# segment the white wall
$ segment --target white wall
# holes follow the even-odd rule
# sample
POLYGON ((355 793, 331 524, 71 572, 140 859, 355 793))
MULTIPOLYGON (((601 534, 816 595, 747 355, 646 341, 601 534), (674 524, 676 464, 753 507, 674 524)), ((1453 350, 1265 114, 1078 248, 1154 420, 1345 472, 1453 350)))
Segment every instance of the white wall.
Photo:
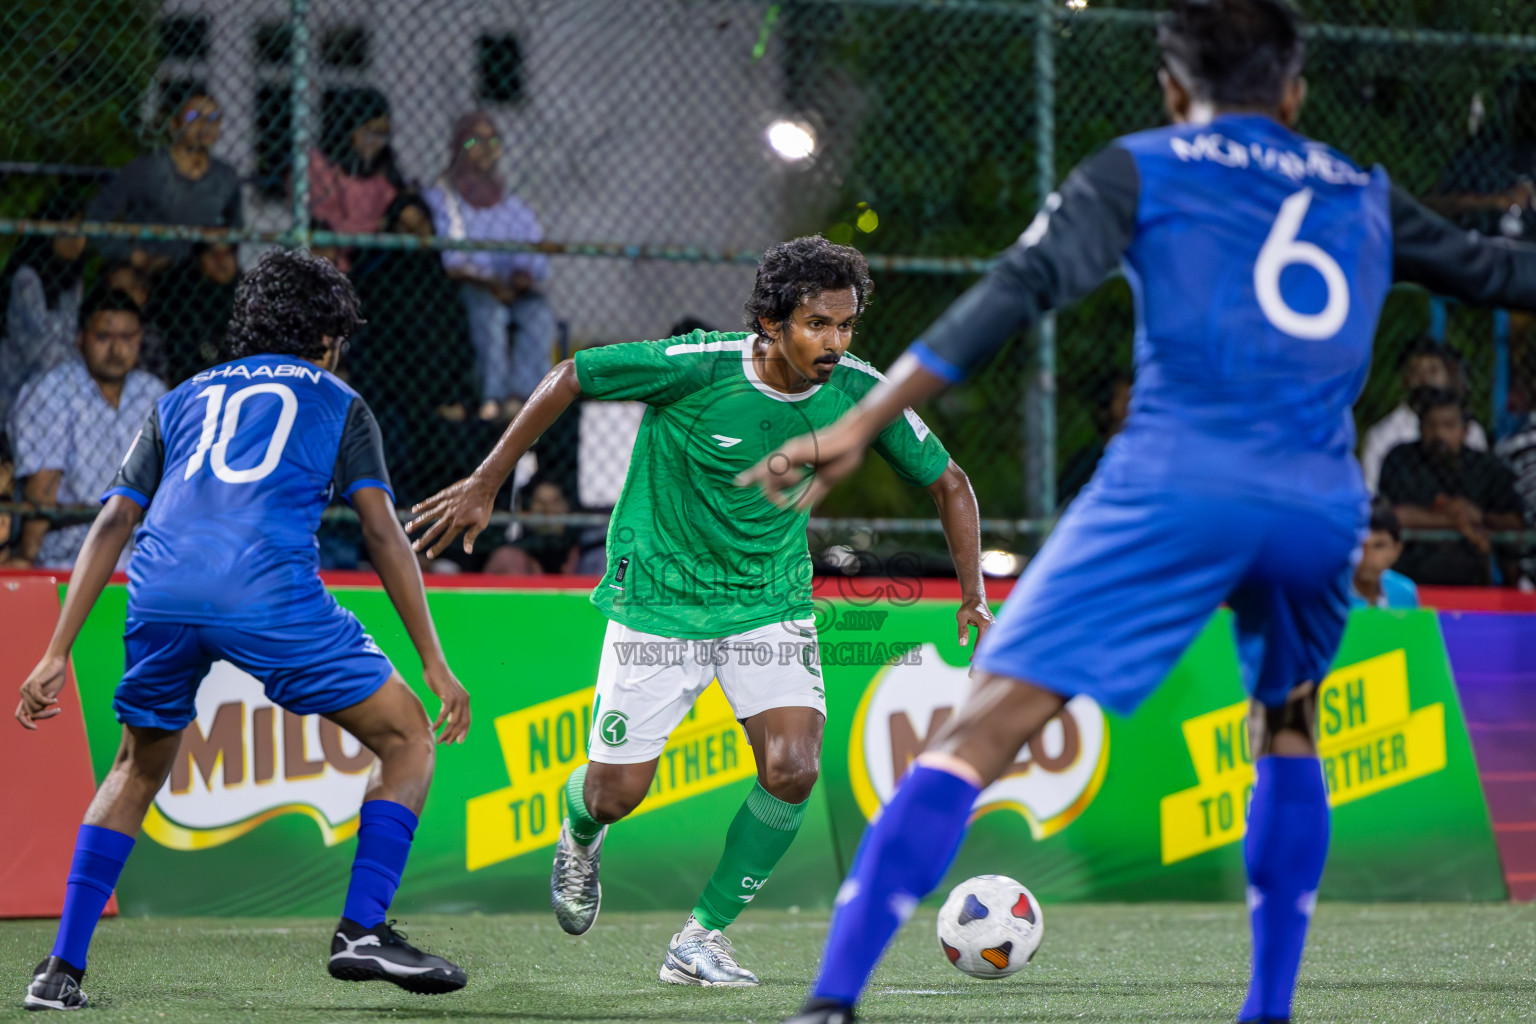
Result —
MULTIPOLYGON (((550 240, 756 250, 780 238, 788 171, 765 150, 761 131, 783 108, 776 60, 752 61, 763 5, 731 0, 312 0, 312 132, 318 135, 320 94, 328 85, 369 84, 384 91, 392 103, 395 148, 404 174, 428 184, 445 167, 452 121, 475 106, 475 46, 481 33, 518 35, 524 62, 524 100, 515 106, 491 109, 506 142, 504 169, 509 184, 538 210, 550 240), (360 23, 370 31, 371 66, 361 74, 318 67, 319 43, 328 26, 360 23)), ((547 292, 576 339, 609 341, 655 336, 686 313, 723 327, 734 328, 753 275, 751 267, 564 257, 555 259, 547 292)), ((227 113, 219 154, 246 173, 254 169, 255 97, 258 82, 282 77, 254 63, 257 25, 286 16, 287 0, 166 0, 164 13, 202 13, 210 18, 212 47, 206 68, 175 65, 164 70, 204 77, 227 113)), ((268 229, 287 226, 284 204, 249 201, 247 223, 268 229)))

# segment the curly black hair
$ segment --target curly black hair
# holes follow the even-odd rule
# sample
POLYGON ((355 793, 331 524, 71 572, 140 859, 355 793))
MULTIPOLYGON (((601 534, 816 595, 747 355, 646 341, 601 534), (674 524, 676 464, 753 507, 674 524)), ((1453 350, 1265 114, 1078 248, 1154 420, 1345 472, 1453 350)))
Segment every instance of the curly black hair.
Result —
POLYGON ((1158 41, 1166 68, 1197 97, 1227 107, 1272 106, 1280 103, 1287 81, 1299 74, 1306 55, 1299 16, 1288 0, 1174 0, 1170 17, 1159 28, 1158 41))
POLYGON ((857 312, 861 314, 867 307, 873 288, 866 257, 854 248, 833 243, 820 235, 801 237, 770 247, 760 261, 753 291, 744 306, 747 330, 762 333, 761 320, 783 322, 805 301, 826 291, 852 288, 855 292, 857 312))
POLYGON ((302 249, 273 251, 265 256, 241 282, 236 291, 229 329, 229 356, 236 359, 258 354, 285 354, 307 359, 322 359, 326 353, 325 336, 338 340, 351 336, 364 322, 360 316, 357 297, 350 280, 329 262, 302 249))

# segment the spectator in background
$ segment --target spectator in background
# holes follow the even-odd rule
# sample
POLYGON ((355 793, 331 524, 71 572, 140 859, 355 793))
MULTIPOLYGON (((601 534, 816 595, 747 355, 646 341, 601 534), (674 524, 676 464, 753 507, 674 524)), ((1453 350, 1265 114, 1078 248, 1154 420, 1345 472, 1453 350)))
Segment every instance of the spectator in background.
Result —
MULTIPOLYGON (((194 94, 180 104, 166 123, 171 145, 128 163, 87 207, 87 220, 232 228, 244 226, 239 176, 232 166, 210 155, 220 136, 223 113, 217 102, 207 95, 194 94)), ((125 263, 152 278, 191 254, 192 242, 125 239, 101 239, 98 248, 111 263, 125 263)))
MULTIPOLYGON (((376 89, 364 87, 339 90, 326 98, 320 147, 310 153, 310 208, 312 217, 329 225, 329 229, 342 234, 366 234, 380 231, 386 210, 405 186, 390 145, 391 132, 390 109, 387 98, 376 89)), ((344 271, 350 268, 350 254, 343 253, 334 263, 344 271)))
MULTIPOLYGON (((575 572, 580 552, 580 530, 570 526, 544 525, 524 529, 516 540, 493 551, 484 568, 485 573, 505 575, 569 574, 575 572)), ((535 477, 520 492, 524 512, 537 515, 564 515, 570 513, 570 503, 561 487, 551 479, 535 477)))
MULTIPOLYGON (((109 291, 119 291, 130 297, 142 312, 148 309, 154 280, 149 273, 138 269, 126 262, 108 266, 101 275, 98 285, 109 291)), ((142 329, 138 368, 164 380, 167 368, 166 344, 160 328, 141 313, 142 329)))
MULTIPOLYGON (((142 332, 140 312, 135 302, 122 292, 98 289, 84 305, 78 343, 82 359, 64 363, 26 383, 11 414, 9 429, 16 453, 15 475, 22 481, 24 499, 42 506, 95 504, 110 482, 155 403, 166 389, 158 379, 137 368, 142 332)), ((89 528, 86 524, 51 530, 47 519, 25 521, 9 565, 70 569, 89 528)))
POLYGON ((1132 375, 1126 370, 1116 370, 1103 377, 1097 384, 1094 394, 1093 420, 1097 434, 1096 440, 1075 453, 1062 471, 1058 484, 1058 503, 1065 506, 1088 483, 1104 453, 1106 445, 1122 428, 1128 415, 1132 380, 1132 375))
MULTIPOLYGON (((407 506, 473 469, 475 450, 457 425, 467 418, 466 402, 472 401, 473 354, 464 310, 436 250, 380 249, 366 252, 350 273, 367 323, 354 337, 348 359, 351 383, 376 412, 384 438, 386 455, 399 503, 407 506)), ((383 232, 427 239, 433 236, 432 212, 417 194, 405 193, 396 198, 384 215, 383 232)))
MULTIPOLYGON (((1496 454, 1513 472, 1515 490, 1524 503, 1528 523, 1536 525, 1536 413, 1531 413, 1520 428, 1496 446, 1496 454)), ((1520 566, 1525 586, 1536 582, 1536 549, 1528 551, 1520 566)))
POLYGON ((1491 117, 1479 92, 1472 97, 1467 125, 1468 135, 1430 195, 1423 197, 1425 205, 1462 226, 1489 235, 1517 238, 1530 235, 1536 227, 1536 187, 1532 183, 1536 176, 1536 80, 1523 70, 1516 70, 1500 85, 1491 117))
MULTIPOLYGON (((338 246, 311 243, 309 250, 311 254, 325 260, 340 269, 345 270, 350 267, 350 253, 338 246)), ((315 232, 332 232, 336 230, 333 225, 324 220, 317 219, 311 222, 311 230, 315 232)))
POLYGON ((1369 530, 1353 573, 1351 601, 1354 607, 1372 607, 1398 609, 1409 609, 1419 607, 1417 587, 1408 577, 1392 569, 1403 552, 1400 521, 1390 503, 1377 498, 1372 504, 1369 530))
MULTIPOLYGON (((8 442, 3 433, 0 433, 0 500, 12 501, 15 484, 14 467, 8 442)), ((0 566, 5 566, 10 562, 14 522, 12 515, 8 513, 0 513, 0 566)))
POLYGON ((1397 446, 1386 458, 1381 474, 1381 496, 1392 503, 1403 528, 1453 529, 1462 534, 1462 541, 1434 542, 1417 541, 1407 544, 1400 563, 1402 572, 1419 584, 1485 585, 1490 582, 1490 531, 1518 529, 1523 525, 1522 511, 1510 471, 1494 456, 1466 448, 1467 419, 1459 393, 1450 390, 1425 388, 1413 391, 1409 400, 1420 418, 1420 440, 1397 446))
POLYGON ((219 361, 239 279, 239 264, 235 247, 226 243, 196 243, 189 258, 175 265, 165 276, 146 310, 147 320, 164 338, 164 370, 161 378, 172 387, 219 361))
MULTIPOLYGON (((547 301, 534 287, 548 276, 548 258, 534 253, 476 252, 445 252, 442 258, 450 277, 461 283, 460 296, 469 318, 471 340, 476 352, 482 419, 510 419, 550 368, 557 322, 547 301)), ((448 169, 423 196, 431 208, 439 237, 490 241, 537 242, 543 238, 541 225, 530 207, 504 187, 497 166, 502 154, 502 141, 487 113, 477 111, 460 118, 453 131, 448 169)))
POLYGON ((82 292, 82 258, 86 243, 83 237, 56 236, 52 238, 30 237, 23 239, 12 254, 0 284, 6 298, 4 333, 0 338, 0 424, 4 424, 23 384, 30 378, 78 358, 77 340, 82 292))
MULTIPOLYGON (((1410 406, 1406 397, 1419 389, 1450 391, 1465 399, 1465 385, 1460 362, 1450 350, 1429 335, 1420 335, 1410 341, 1399 356, 1398 367, 1405 398, 1386 416, 1367 431, 1361 444, 1360 461, 1367 489, 1373 494, 1377 493, 1384 460, 1396 447, 1419 439, 1419 417, 1410 406)), ((1466 426, 1465 447, 1478 452, 1488 451, 1488 439, 1483 427, 1474 420, 1469 420, 1466 426)))

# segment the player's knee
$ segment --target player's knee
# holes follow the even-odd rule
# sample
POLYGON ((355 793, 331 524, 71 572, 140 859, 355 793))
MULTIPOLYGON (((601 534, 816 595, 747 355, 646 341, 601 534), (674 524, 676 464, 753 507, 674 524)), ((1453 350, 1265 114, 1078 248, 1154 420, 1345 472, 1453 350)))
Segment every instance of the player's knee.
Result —
POLYGON ((435 739, 428 727, 417 728, 413 725, 406 725, 376 739, 373 746, 381 764, 409 765, 418 771, 430 775, 435 765, 436 747, 435 739))
POLYGON ((790 759, 782 762, 771 762, 763 773, 760 781, 764 789, 772 796, 787 803, 796 804, 802 803, 809 798, 819 776, 819 765, 813 760, 790 759))
POLYGON ((1308 682, 1294 687, 1282 704, 1272 707, 1256 699, 1251 699, 1248 719, 1250 754, 1255 759, 1267 756, 1316 756, 1316 720, 1317 688, 1314 683, 1308 682))

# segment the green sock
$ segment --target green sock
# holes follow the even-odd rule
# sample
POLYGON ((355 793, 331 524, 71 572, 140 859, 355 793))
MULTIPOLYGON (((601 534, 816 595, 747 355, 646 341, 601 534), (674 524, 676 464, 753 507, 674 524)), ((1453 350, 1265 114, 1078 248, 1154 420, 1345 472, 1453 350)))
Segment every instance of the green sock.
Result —
POLYGON ((710 929, 723 929, 732 923, 760 889, 793 841, 803 820, 807 803, 791 804, 772 796, 756 782, 727 831, 725 848, 720 861, 692 913, 701 925, 710 929))
POLYGON ((572 838, 580 845, 585 846, 590 845, 597 838, 604 826, 591 817, 586 808, 584 801, 584 782, 587 771, 587 765, 583 764, 573 771, 566 784, 567 810, 572 838))

